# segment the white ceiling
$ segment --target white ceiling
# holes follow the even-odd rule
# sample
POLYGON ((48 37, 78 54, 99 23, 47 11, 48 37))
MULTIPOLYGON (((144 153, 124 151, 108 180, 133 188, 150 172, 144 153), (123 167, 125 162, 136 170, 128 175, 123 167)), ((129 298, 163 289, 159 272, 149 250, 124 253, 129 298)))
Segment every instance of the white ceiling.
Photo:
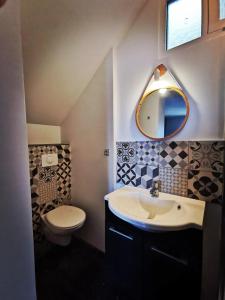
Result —
POLYGON ((26 100, 27 112, 27 121, 31 123, 55 125, 60 125, 66 116, 86 87, 104 58, 111 48, 119 42, 130 26, 146 0, 21 0, 22 6, 22 35, 26 100))

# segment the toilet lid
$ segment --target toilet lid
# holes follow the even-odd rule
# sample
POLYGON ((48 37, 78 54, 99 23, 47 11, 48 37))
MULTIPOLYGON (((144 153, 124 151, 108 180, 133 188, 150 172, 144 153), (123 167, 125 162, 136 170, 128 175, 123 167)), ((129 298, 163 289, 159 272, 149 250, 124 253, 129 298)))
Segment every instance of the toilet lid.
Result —
POLYGON ((81 209, 73 206, 63 205, 54 209, 46 214, 46 218, 48 222, 54 226, 61 228, 67 228, 76 227, 78 226, 85 221, 86 216, 85 212, 81 209))

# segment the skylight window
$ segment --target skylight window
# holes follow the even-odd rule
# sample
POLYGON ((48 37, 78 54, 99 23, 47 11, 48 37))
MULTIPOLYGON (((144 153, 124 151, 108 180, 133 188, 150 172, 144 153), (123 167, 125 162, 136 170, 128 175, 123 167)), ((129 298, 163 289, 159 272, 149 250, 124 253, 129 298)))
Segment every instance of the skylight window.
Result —
MULTIPOLYGON (((166 37, 166 49, 168 50, 176 47, 196 39, 201 37, 202 33, 202 0, 169 0, 167 3, 167 19, 166 26, 167 24, 166 37)), ((219 0, 224 3, 225 3, 225 0, 219 0)))

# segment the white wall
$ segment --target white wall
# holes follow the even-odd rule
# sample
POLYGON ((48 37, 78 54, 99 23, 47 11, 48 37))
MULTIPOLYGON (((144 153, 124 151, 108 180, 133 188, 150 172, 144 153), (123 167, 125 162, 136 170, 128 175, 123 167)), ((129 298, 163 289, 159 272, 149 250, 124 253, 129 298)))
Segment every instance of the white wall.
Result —
POLYGON ((190 101, 190 117, 185 127, 175 138, 176 140, 205 139, 221 139, 224 135, 224 101, 225 97, 224 93, 225 65, 225 34, 219 34, 214 37, 194 42, 186 46, 182 46, 175 49, 164 55, 160 46, 163 36, 160 31, 159 21, 160 11, 160 1, 156 0, 150 0, 143 9, 136 21, 125 38, 120 44, 117 51, 118 62, 117 87, 118 85, 117 100, 117 115, 118 123, 116 140, 147 140, 138 130, 135 123, 135 111, 137 103, 150 76, 155 66, 159 64, 164 63, 171 71, 181 84, 185 91, 190 101))
POLYGON ((61 130, 60 126, 41 125, 39 124, 27 124, 28 144, 60 144, 61 142, 61 130))
POLYGON ((27 137, 25 117, 25 109, 23 79, 22 60, 20 35, 19 0, 8 0, 4 7, 0 8, 0 97, 0 135, 1 139, 0 156, 0 237, 1 244, 0 251, 0 299, 5 300, 36 300, 35 289, 33 245, 31 203, 29 183, 28 160, 27 137))
POLYGON ((84 227, 80 231, 81 238, 98 248, 104 251, 105 246, 104 239, 105 235, 104 228, 105 219, 104 202, 104 195, 113 189, 113 149, 113 121, 112 117, 113 109, 113 80, 112 53, 110 52, 96 73, 83 94, 79 99, 62 125, 62 141, 71 143, 72 150, 72 199, 74 204, 84 209, 87 214, 87 220, 84 227), (103 155, 105 147, 110 149, 110 158, 103 155))
POLYGON ((135 16, 144 4, 146 0, 73 0, 68 1, 58 0, 21 0, 22 8, 22 31, 24 62, 25 85, 26 97, 27 117, 28 123, 36 123, 52 125, 60 125, 81 95, 112 46, 117 44, 129 28, 135 16))

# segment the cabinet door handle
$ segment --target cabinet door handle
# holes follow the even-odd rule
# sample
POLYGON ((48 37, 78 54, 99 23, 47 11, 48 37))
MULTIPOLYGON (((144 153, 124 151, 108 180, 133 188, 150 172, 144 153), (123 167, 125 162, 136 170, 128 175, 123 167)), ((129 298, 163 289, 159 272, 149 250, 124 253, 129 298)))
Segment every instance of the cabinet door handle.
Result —
POLYGON ((126 238, 130 240, 133 240, 133 237, 125 234, 117 230, 112 227, 109 227, 109 231, 110 231, 121 236, 126 238))
POLYGON ((164 256, 166 256, 168 258, 186 266, 188 265, 188 262, 186 260, 180 259, 165 252, 156 248, 157 247, 151 247, 151 249, 152 251, 164 256))

